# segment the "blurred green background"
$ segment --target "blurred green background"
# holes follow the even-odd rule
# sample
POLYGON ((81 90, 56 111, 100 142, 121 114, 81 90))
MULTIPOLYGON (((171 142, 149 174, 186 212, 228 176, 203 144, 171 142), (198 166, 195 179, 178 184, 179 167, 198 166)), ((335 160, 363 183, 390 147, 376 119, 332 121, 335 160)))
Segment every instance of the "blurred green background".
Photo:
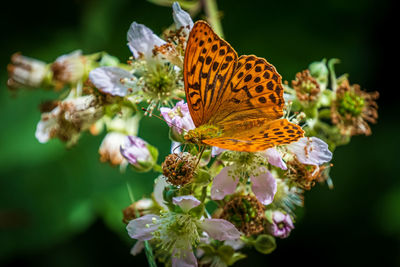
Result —
MULTIPOLYGON (((125 180, 131 184, 136 198, 149 195, 156 173, 138 174, 129 170, 121 176, 118 169, 99 162, 97 151, 104 134, 96 137, 84 134, 77 146, 67 150, 58 139, 42 145, 33 136, 40 117, 38 106, 42 101, 56 98, 56 93, 22 90, 15 97, 6 89, 7 67, 11 53, 21 51, 24 55, 50 62, 60 55, 79 49, 86 54, 104 50, 124 60, 131 56, 126 44, 126 33, 132 20, 142 23, 159 33, 172 23, 171 8, 154 5, 145 1, 77 0, 73 1, 13 1, 1 4, 0 19, 2 28, 0 63, 0 266, 107 266, 111 265, 146 266, 145 255, 133 257, 128 252, 134 242, 127 237, 124 227, 121 210, 129 204, 125 180)), ((335 187, 332 191, 325 186, 317 186, 305 195, 305 207, 299 211, 300 219, 290 237, 284 240, 278 240, 278 248, 269 256, 250 251, 248 259, 238 262, 235 266, 255 266, 305 264, 310 266, 367 265, 400 266, 400 165, 396 162, 399 145, 395 139, 400 129, 395 106, 395 70, 391 64, 394 59, 395 10, 391 2, 370 0, 356 1, 343 0, 311 1, 239 1, 219 0, 218 5, 222 13, 222 21, 225 37, 240 54, 254 54, 264 57, 276 67, 285 80, 290 80, 313 61, 335 57, 343 61, 337 68, 337 73, 350 73, 350 82, 360 84, 367 90, 377 90, 381 93, 378 125, 372 126, 373 136, 355 136, 349 145, 337 149, 334 154, 332 176, 335 187)), ((168 127, 155 119, 143 118, 139 134, 150 143, 160 148, 160 161, 169 152, 168 127)))

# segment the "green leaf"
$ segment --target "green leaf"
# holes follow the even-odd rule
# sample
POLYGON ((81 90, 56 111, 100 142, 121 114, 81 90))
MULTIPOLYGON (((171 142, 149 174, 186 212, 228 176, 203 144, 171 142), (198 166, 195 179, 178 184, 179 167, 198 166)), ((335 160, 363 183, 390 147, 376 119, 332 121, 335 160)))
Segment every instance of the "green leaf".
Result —
POLYGON ((247 255, 239 252, 235 252, 232 256, 227 264, 229 265, 227 266, 230 266, 237 262, 238 261, 247 257, 247 255))

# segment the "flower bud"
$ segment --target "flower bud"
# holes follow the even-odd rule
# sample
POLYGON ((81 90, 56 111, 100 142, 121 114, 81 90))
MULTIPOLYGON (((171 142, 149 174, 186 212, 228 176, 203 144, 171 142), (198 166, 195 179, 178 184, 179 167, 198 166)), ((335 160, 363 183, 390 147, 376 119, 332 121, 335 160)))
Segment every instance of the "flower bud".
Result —
POLYGON ((288 237, 292 229, 294 229, 294 226, 291 218, 290 215, 282 213, 283 212, 277 211, 273 211, 272 214, 271 219, 269 223, 267 228, 269 233, 274 236, 277 237, 284 238, 288 237))
POLYGON ((329 71, 326 65, 326 59, 324 59, 321 61, 314 62, 309 65, 309 68, 311 76, 315 78, 320 85, 322 91, 323 90, 326 88, 328 81, 328 79, 329 71))
POLYGON ((153 200, 144 198, 137 201, 133 203, 123 210, 123 221, 126 225, 127 224, 132 220, 150 213, 154 207, 154 203, 153 200))
POLYGON ((276 243, 275 238, 269 235, 263 234, 258 236, 254 242, 254 248, 261 253, 265 254, 269 254, 274 251, 276 247, 276 243))
POLYGON ((139 172, 145 172, 150 171, 156 162, 158 155, 157 149, 150 145, 142 139, 138 137, 134 136, 129 136, 125 139, 125 143, 120 149, 122 156, 126 158, 133 168, 135 170, 139 172))
POLYGON ((120 165, 126 162, 126 159, 121 155, 120 148, 123 143, 124 143, 126 136, 127 135, 117 132, 109 132, 105 137, 102 142, 99 149, 100 159, 101 162, 105 162, 109 161, 112 165, 120 165))

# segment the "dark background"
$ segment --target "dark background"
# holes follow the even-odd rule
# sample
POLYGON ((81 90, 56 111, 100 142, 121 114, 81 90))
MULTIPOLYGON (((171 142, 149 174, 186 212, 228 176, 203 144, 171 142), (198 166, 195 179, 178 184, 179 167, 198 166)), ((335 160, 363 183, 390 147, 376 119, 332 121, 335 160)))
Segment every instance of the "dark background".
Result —
MULTIPOLYGON (((77 146, 67 150, 57 139, 45 144, 39 144, 33 135, 40 116, 37 106, 41 101, 57 98, 57 93, 24 90, 13 96, 6 88, 6 68, 11 54, 20 50, 24 55, 50 62, 60 55, 80 48, 86 54, 104 50, 124 60, 131 56, 126 44, 126 33, 132 20, 142 23, 159 33, 172 23, 171 8, 154 5, 145 1, 86 0, 82 1, 13 1, 2 4, 0 15, 1 26, 0 61, 0 243, 0 266, 105 266, 114 265, 145 266, 145 255, 133 257, 128 253, 134 241, 128 238, 121 220, 121 210, 129 204, 126 183, 128 179, 137 198, 148 195, 151 191, 155 173, 140 175, 131 171, 121 175, 118 170, 98 161, 98 148, 104 135, 94 137, 84 133, 77 146)), ((359 84, 368 91, 378 90, 381 94, 378 125, 372 126, 373 136, 355 136, 349 145, 338 148, 334 154, 332 176, 335 187, 333 191, 320 184, 305 194, 305 209, 300 209, 296 228, 288 239, 278 241, 278 248, 269 256, 250 251, 247 259, 238 262, 236 266, 263 266, 305 264, 311 266, 369 266, 400 266, 400 194, 399 165, 397 161, 399 128, 396 106, 397 74, 392 63, 396 63, 394 49, 397 32, 395 8, 390 1, 359 0, 297 1, 236 1, 222 0, 217 3, 223 15, 222 21, 225 37, 240 54, 254 54, 264 57, 276 67, 285 80, 290 80, 310 63, 323 58, 338 58, 343 61, 336 69, 338 74, 349 73, 351 82, 359 84)), ((168 152, 167 127, 154 119, 144 118, 141 123, 140 135, 161 150, 160 161, 168 152)))

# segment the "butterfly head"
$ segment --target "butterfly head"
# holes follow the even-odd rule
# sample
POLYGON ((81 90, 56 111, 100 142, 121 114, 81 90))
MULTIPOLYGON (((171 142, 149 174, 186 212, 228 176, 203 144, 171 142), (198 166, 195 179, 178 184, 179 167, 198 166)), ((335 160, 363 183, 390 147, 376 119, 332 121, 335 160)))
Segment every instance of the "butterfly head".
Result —
POLYGON ((184 137, 185 141, 189 143, 197 144, 198 145, 202 145, 202 140, 214 138, 220 136, 222 133, 221 129, 217 126, 213 125, 202 125, 192 130, 189 130, 187 134, 184 137))

